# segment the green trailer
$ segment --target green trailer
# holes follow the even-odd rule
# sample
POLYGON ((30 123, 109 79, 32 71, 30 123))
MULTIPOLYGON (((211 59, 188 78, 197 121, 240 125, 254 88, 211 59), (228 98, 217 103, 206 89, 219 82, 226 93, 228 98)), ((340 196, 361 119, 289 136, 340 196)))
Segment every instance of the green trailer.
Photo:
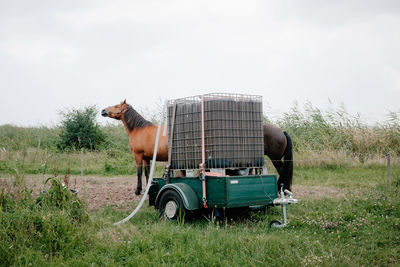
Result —
MULTIPOLYGON (((243 207, 264 206, 273 205, 273 201, 278 197, 278 193, 276 181, 276 175, 249 175, 247 176, 224 176, 220 177, 206 176, 207 207, 221 209, 226 209, 243 207)), ((160 178, 154 178, 149 191, 149 203, 159 210, 160 216, 170 220, 175 219, 180 215, 187 213, 187 211, 193 211, 205 208, 202 202, 203 193, 202 180, 197 177, 183 177, 170 179, 168 184, 168 179, 160 178)))
POLYGON ((258 96, 231 94, 208 94, 205 95, 172 100, 167 103, 167 127, 163 128, 168 130, 168 160, 163 177, 153 179, 149 189, 149 204, 159 210, 160 217, 169 220, 176 220, 190 212, 213 209, 229 209, 251 207, 265 207, 279 204, 283 206, 284 223, 276 222, 277 226, 286 225, 286 204, 298 202, 291 197, 291 192, 281 191, 278 198, 277 176, 267 173, 264 164, 264 148, 262 98, 258 96), (290 197, 285 199, 285 193, 290 197))

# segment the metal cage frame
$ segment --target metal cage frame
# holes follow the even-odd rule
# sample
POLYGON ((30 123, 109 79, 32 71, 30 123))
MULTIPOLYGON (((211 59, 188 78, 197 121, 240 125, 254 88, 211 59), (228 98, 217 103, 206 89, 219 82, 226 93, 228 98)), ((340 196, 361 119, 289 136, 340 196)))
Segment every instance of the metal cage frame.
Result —
POLYGON ((219 168, 256 168, 264 166, 263 136, 262 123, 263 119, 262 102, 262 96, 241 94, 213 93, 209 94, 187 97, 168 101, 167 105, 168 115, 168 131, 170 163, 170 168, 176 170, 199 169, 202 162, 202 111, 204 116, 205 166, 206 169, 219 168))

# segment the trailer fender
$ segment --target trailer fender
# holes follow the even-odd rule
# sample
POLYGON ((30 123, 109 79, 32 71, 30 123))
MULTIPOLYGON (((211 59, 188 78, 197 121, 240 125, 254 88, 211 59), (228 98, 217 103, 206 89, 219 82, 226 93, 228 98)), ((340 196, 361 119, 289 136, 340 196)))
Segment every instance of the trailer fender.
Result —
POLYGON ((159 206, 159 202, 161 198, 161 195, 167 190, 173 190, 177 192, 180 196, 183 202, 185 209, 190 210, 195 210, 199 209, 199 201, 197 196, 195 192, 191 187, 184 183, 175 183, 171 184, 167 184, 162 187, 158 193, 156 199, 155 203, 155 207, 158 208, 159 206))

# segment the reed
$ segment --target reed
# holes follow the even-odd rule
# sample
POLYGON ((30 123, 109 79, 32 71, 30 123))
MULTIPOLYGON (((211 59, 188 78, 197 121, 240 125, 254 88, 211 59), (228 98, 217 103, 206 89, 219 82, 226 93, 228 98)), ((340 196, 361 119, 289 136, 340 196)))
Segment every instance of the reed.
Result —
POLYGON ((358 158, 362 162, 367 159, 373 158, 377 156, 381 157, 389 153, 396 157, 400 156, 400 113, 394 112, 390 112, 385 121, 371 125, 362 120, 360 115, 352 115, 347 112, 343 106, 325 111, 313 106, 311 103, 307 103, 301 108, 298 104, 294 104, 289 112, 284 113, 281 118, 271 121, 287 131, 291 135, 294 145, 295 151, 299 154, 305 154, 313 152, 326 154, 328 152, 343 153, 349 156, 358 158))

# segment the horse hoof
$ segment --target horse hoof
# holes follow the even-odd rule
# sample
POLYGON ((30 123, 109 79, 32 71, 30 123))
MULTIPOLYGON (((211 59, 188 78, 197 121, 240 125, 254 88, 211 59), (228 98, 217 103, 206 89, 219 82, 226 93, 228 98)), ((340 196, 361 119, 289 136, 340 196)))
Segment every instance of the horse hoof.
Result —
POLYGON ((140 195, 141 193, 141 191, 137 190, 135 191, 135 195, 140 195))

